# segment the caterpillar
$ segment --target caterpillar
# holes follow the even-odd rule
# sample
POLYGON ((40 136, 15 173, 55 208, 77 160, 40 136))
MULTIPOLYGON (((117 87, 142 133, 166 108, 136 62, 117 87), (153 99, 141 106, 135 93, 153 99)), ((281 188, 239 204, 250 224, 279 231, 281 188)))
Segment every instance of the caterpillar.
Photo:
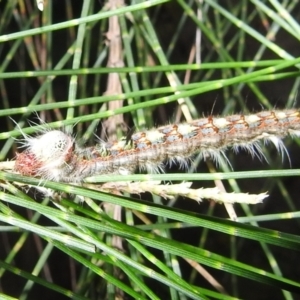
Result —
POLYGON ((203 159, 210 157, 218 162, 222 156, 226 157, 225 150, 230 149, 237 151, 241 148, 246 150, 253 155, 262 155, 261 142, 274 144, 278 151, 282 154, 287 151, 282 141, 285 136, 300 136, 300 110, 294 109, 264 111, 248 115, 238 114, 222 117, 211 116, 179 124, 172 124, 134 133, 128 138, 113 142, 99 142, 94 147, 80 148, 73 137, 59 130, 49 130, 35 137, 25 136, 23 143, 26 149, 16 155, 15 170, 23 175, 39 177, 45 179, 61 182, 81 182, 86 178, 94 175, 117 174, 131 174, 138 170, 149 172, 162 172, 166 163, 177 164, 182 168, 186 167, 192 156, 198 153, 203 159))

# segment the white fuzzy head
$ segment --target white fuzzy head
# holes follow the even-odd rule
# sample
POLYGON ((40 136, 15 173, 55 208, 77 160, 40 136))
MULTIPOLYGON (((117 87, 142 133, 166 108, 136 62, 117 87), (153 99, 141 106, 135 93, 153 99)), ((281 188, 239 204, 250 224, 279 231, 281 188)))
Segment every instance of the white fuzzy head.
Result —
POLYGON ((74 140, 72 137, 61 131, 57 130, 53 130, 44 133, 39 136, 32 138, 26 139, 26 144, 27 148, 36 158, 42 165, 37 172, 42 178, 58 181, 63 177, 65 172, 69 167, 68 163, 73 154, 74 140))
POLYGON ((27 140, 28 146, 29 151, 33 153, 36 157, 36 158, 42 162, 47 163, 61 159, 65 159, 65 157, 73 146, 73 139, 68 135, 61 131, 57 130, 53 130, 45 133, 37 137, 27 140))
POLYGON ((16 170, 24 175, 36 175, 42 178, 57 181, 70 181, 69 174, 74 170, 74 154, 75 142, 71 135, 69 135, 59 130, 51 130, 49 131, 45 131, 38 136, 32 137, 23 134, 24 140, 21 142, 26 149, 23 154, 18 155, 16 161, 16 170))

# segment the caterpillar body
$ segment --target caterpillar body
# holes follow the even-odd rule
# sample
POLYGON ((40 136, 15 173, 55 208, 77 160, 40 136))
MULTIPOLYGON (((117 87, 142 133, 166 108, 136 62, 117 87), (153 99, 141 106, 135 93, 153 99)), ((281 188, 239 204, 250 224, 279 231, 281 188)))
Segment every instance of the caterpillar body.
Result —
POLYGON ((204 159, 209 156, 218 162, 225 154, 225 150, 232 148, 235 152, 242 147, 253 155, 263 155, 260 146, 261 142, 265 143, 272 142, 280 153, 287 152, 281 138, 288 136, 300 136, 300 111, 296 109, 278 110, 264 111, 250 115, 238 114, 222 117, 215 117, 211 116, 185 123, 172 124, 134 133, 130 138, 110 143, 101 142, 92 147, 84 148, 78 147, 74 138, 60 130, 47 131, 35 137, 25 137, 24 143, 26 150, 16 156, 15 171, 28 176, 34 176, 55 181, 70 182, 81 182, 89 176, 111 174, 133 174, 137 169, 153 173, 163 171, 165 163, 177 164, 181 167, 186 167, 190 158, 197 153, 204 159))

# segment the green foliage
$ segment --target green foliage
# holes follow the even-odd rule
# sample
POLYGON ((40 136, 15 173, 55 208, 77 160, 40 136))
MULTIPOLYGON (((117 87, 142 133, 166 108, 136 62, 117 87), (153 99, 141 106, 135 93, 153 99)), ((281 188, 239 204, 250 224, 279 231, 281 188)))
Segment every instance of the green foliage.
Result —
MULTIPOLYGON (((80 186, 71 184, 48 182, 0 170, 0 228, 1 232, 0 267, 0 299, 35 299, 71 299, 224 299, 249 298, 295 299, 300 292, 298 258, 300 239, 298 235, 300 210, 298 201, 299 169, 291 169, 287 158, 283 160, 273 148, 263 150, 268 163, 262 162, 243 153, 227 153, 233 169, 225 165, 215 167, 196 160, 187 173, 171 169, 164 174, 154 175, 138 174, 126 177, 118 175, 103 176, 80 186), (125 181, 159 180, 168 185, 180 181, 193 181, 196 188, 224 184, 227 192, 259 194, 268 191, 270 197, 257 206, 237 205, 238 222, 230 221, 223 205, 206 201, 199 204, 183 197, 167 201, 157 196, 104 193, 96 184, 125 181), (122 220, 118 221, 109 205, 122 207, 122 220), (54 191, 53 198, 41 196, 40 187, 54 191)), ((143 128, 200 117, 212 113, 225 114, 294 106, 299 85, 299 49, 300 26, 296 20, 299 9, 298 1, 215 1, 169 1, 163 0, 133 1, 123 6, 120 1, 110 1, 101 7, 101 1, 47 1, 43 13, 37 9, 36 1, 0 2, 0 76, 1 160, 13 159, 16 151, 16 137, 21 139, 20 128, 24 134, 37 134, 41 128, 34 113, 50 128, 67 128, 83 144, 94 143, 94 133, 100 136, 103 119, 122 115, 130 127, 143 128), (112 40, 107 44, 109 23, 117 15, 123 55, 115 62, 111 62, 112 40), (107 88, 108 77, 114 72, 120 80, 122 91, 107 88), (113 109, 111 104, 122 99, 122 105, 113 109)), ((292 166, 297 166, 297 141, 287 141, 292 166)))

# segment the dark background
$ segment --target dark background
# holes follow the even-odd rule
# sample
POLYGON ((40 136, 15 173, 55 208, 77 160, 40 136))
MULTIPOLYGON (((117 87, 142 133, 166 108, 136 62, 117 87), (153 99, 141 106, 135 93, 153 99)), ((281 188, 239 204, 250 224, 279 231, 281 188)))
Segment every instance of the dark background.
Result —
MULTIPOLYGON (((213 114, 222 115, 225 103, 233 102, 232 112, 241 112, 243 108, 239 104, 238 98, 242 97, 249 111, 256 111, 264 108, 247 86, 237 93, 236 86, 229 87, 230 99, 226 98, 226 93, 222 90, 217 90, 194 97, 193 100, 199 112, 199 116, 213 114)), ((3 98, 9 99, 9 107, 19 107, 28 105, 28 101, 33 97, 40 84, 38 78, 1 80, 0 109, 8 108, 3 98)), ((183 10, 174 0, 158 8, 152 8, 148 10, 150 18, 156 18, 155 27, 163 49, 167 49, 183 10)), ((270 195, 268 199, 253 209, 254 214, 269 214, 291 211, 283 200, 277 186, 267 182, 270 179, 249 179, 239 181, 243 191, 256 193, 261 186, 274 186, 269 189, 270 195)), ((49 259, 48 265, 53 281, 57 284, 71 289, 72 269, 74 262, 70 262, 67 256, 58 251, 53 251, 49 259)), ((249 154, 242 152, 238 154, 227 153, 234 171, 251 170, 264 170, 278 167, 275 161, 281 161, 275 149, 269 151, 271 160, 269 164, 256 158, 252 159, 249 154)), ((171 64, 184 64, 188 62, 189 53, 195 39, 195 24, 188 18, 183 28, 170 59, 171 64)), ((285 79, 279 81, 259 83, 260 90, 275 107, 284 108, 295 79, 285 79)), ((238 252, 238 260, 268 271, 272 271, 257 242, 237 238, 238 252)), ((282 293, 274 288, 241 278, 239 278, 239 297, 246 299, 283 299, 282 293)), ((299 253, 274 246, 270 246, 279 263, 284 276, 296 281, 300 280, 299 253)), ((32 235, 13 262, 17 267, 30 272, 36 261, 39 252, 36 248, 43 247, 32 235)), ((53 46, 51 50, 54 65, 66 50, 72 40, 70 31, 74 30, 74 39, 77 28, 70 30, 61 30, 53 32, 53 46)), ((66 4, 71 5, 72 17, 77 19, 80 15, 82 1, 74 0, 69 2, 53 0, 53 23, 64 22, 67 17, 66 4)), ((205 214, 211 206, 215 206, 214 216, 228 218, 224 206, 204 201, 201 205, 186 199, 182 199, 177 202, 177 207, 205 214)), ((216 232, 210 232, 210 238, 205 245, 206 249, 225 256, 230 256, 230 237, 216 232)), ((0 277, 0 291, 8 295, 17 295, 24 282, 22 278, 6 272, 5 276, 0 277)), ((4 72, 11 72, 35 69, 23 45, 4 72)), ((276 36, 276 44, 297 58, 300 53, 299 42, 281 29, 276 36)), ((299 222, 295 219, 291 220, 264 222, 263 227, 299 235, 299 222)), ((154 109, 154 124, 166 124, 174 118, 177 106, 173 103, 154 109)), ((55 79, 53 83, 53 91, 56 101, 64 101, 68 98, 69 76, 63 76, 55 79)), ((287 144, 291 165, 286 156, 281 164, 280 168, 300 168, 298 143, 288 140, 287 144)), ((172 232, 175 239, 194 245, 198 244, 197 236, 203 233, 199 228, 188 228, 172 232)), ((282 180, 297 210, 299 210, 299 177, 287 177, 282 180)), ((20 235, 16 233, 0 233, 0 259, 4 259, 20 235)), ((201 56, 204 61, 209 54, 211 62, 220 60, 218 51, 204 35, 202 39, 201 56)), ((28 299, 65 299, 67 298, 36 285, 28 299)), ((260 45, 256 40, 246 34, 243 60, 252 60, 260 45)), ((95 28, 95 38, 92 42, 90 60, 96 59, 98 45, 106 41, 100 25, 95 28)), ((212 268, 208 270, 226 287, 230 295, 232 277, 227 273, 212 268)), ((266 26, 258 15, 248 24, 263 34, 266 34, 266 26)), ((15 32, 21 30, 13 18, 8 26, 2 29, 1 35, 15 32)), ((13 42, 8 42, 0 45, 0 62, 4 61, 13 42)), ((7 118, 0 118, 2 131, 12 130, 13 123, 7 118)), ((57 120, 57 112, 47 111, 44 117, 46 122, 57 120)), ((193 72, 192 80, 204 81, 205 71, 193 72)), ((279 59, 271 50, 266 50, 262 60, 279 59)), ((225 41, 230 41, 238 28, 232 26, 226 33, 225 41)), ((205 280, 198 276, 196 282, 200 287, 211 288, 205 280)), ((162 300, 164 293, 163 288, 149 280, 149 284, 155 292, 160 288, 162 300)), ((292 12, 296 21, 300 21, 300 3, 292 12)), ((189 276, 191 270, 189 265, 182 260, 184 276, 189 276)), ((234 7, 240 1, 218 1, 221 5, 234 7)), ((103 8, 104 2, 100 1, 94 3, 95 13, 103 8)), ((215 16, 211 8, 205 17, 213 23, 215 16)), ((198 172, 209 172, 204 161, 198 167, 198 172)), ((106 81, 104 77, 99 83, 101 91, 105 90, 106 81)), ((218 79, 222 76, 221 72, 216 71, 210 80, 218 79)), ((16 150, 14 147, 8 154, 7 158, 12 159, 16 150)), ((250 13, 257 8, 248 2, 248 12, 250 13)), ((234 206, 238 215, 244 215, 239 206, 234 206)), ((202 182, 198 186, 212 186, 212 182, 202 182)), ((230 53, 233 57, 237 56, 237 48, 233 48, 230 53)), ((4 6, 3 0, 0 4, 0 21, 4 6)), ((130 115, 126 115, 129 126, 133 126, 130 115)), ((163 78, 160 85, 165 87, 169 83, 163 78)), ((30 10, 23 13, 24 20, 29 17, 30 10)), ((89 74, 90 86, 92 87, 94 78, 89 74)), ((41 220, 41 224, 50 225, 47 220, 41 220)), ((179 77, 183 80, 184 72, 178 72, 179 77)), ((72 68, 71 59, 65 68, 72 68)), ((27 120, 36 120, 34 113, 27 120)), ((92 88, 91 92, 85 91, 86 95, 93 96, 92 88)), ((20 211, 20 213, 28 216, 29 212, 20 211)), ((33 1, 26 1, 28 5, 34 5, 33 1)), ((297 96, 294 105, 299 106, 297 96)), ((97 286, 97 278, 91 284, 97 286)), ((36 36, 33 40, 38 41, 40 36, 36 36)), ((46 68, 41 61, 40 68, 46 68)), ((66 111, 62 110, 60 114, 64 115, 66 111)), ((12 117, 18 121, 18 116, 12 117)), ((300 299, 299 295, 293 299, 300 299)), ((142 197, 147 199, 148 194, 142 197)), ((158 256, 162 254, 153 252, 158 256)))

